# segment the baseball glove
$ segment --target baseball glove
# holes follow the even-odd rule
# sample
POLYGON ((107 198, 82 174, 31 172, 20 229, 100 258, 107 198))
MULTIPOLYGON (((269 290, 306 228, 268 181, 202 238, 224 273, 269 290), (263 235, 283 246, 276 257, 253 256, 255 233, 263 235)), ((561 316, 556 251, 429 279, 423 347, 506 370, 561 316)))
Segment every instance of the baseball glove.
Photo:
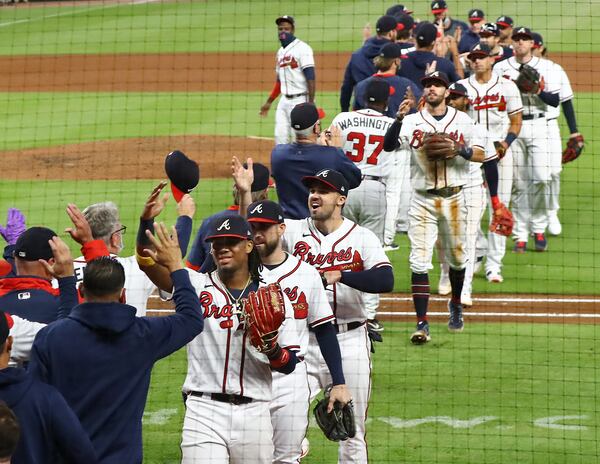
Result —
POLYGON ((428 133, 424 136, 422 148, 426 156, 429 161, 438 161, 451 159, 458 155, 460 148, 459 144, 454 141, 448 134, 442 133, 428 133))
POLYGON ((577 134, 571 136, 568 141, 565 150, 563 151, 562 164, 568 163, 578 158, 583 150, 584 146, 584 139, 581 134, 577 134))
POLYGON ((502 203, 500 203, 493 213, 492 221, 489 228, 490 231, 503 236, 510 236, 514 225, 514 219, 512 214, 508 208, 502 203))
POLYGON ((338 402, 335 403, 334 408, 331 413, 327 412, 329 401, 329 393, 332 387, 330 384, 325 390, 324 394, 324 398, 317 403, 313 411, 317 423, 327 438, 332 441, 344 441, 355 436, 356 432, 355 419, 352 401, 343 406, 338 402))
POLYGON ((276 345, 278 335, 278 331, 285 318, 285 310, 284 299, 282 291, 278 284, 272 283, 265 287, 261 287, 255 292, 250 292, 243 304, 244 321, 251 345, 255 347, 259 352, 266 353, 270 352, 276 345))
POLYGON ((494 141, 493 143, 499 160, 503 159, 503 158, 506 154, 507 149, 506 147, 502 142, 494 141))
POLYGON ((541 84, 541 78, 539 72, 534 68, 525 64, 520 66, 519 74, 515 82, 517 86, 522 93, 528 93, 537 94, 541 84))

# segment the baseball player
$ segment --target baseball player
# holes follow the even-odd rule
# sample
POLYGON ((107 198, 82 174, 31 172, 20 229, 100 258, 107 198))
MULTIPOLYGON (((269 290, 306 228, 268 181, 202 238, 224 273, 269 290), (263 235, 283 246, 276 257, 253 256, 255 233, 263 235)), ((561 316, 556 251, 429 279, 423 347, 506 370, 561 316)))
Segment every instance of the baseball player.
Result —
POLYGON ((496 62, 504 60, 512 56, 513 52, 512 48, 500 45, 500 26, 496 23, 485 23, 479 33, 480 43, 487 45, 491 50, 491 54, 494 58, 496 62))
MULTIPOLYGON (((494 61, 493 50, 483 41, 472 49, 468 56, 472 65, 473 73, 469 78, 459 81, 467 90, 469 101, 469 107, 468 114, 487 131, 493 142, 499 145, 498 151, 497 176, 490 175, 486 170, 486 177, 488 181, 492 178, 498 178, 498 196, 491 195, 490 213, 501 203, 508 205, 510 201, 513 176, 513 156, 511 147, 521 131, 523 105, 519 90, 513 82, 492 72, 494 61)), ((498 283, 504 281, 501 272, 503 259, 505 252, 506 240, 504 236, 491 232, 488 235, 488 248, 485 269, 488 281, 498 283)))
POLYGON ((385 136, 384 149, 393 150, 404 144, 411 148, 411 179, 414 191, 409 212, 409 224, 408 233, 411 246, 410 261, 413 300, 417 316, 417 329, 411 336, 411 342, 415 344, 427 343, 431 339, 427 317, 427 309, 430 291, 428 272, 432 267, 432 254, 438 236, 448 262, 452 296, 448 304, 449 314, 448 329, 452 332, 462 331, 464 326, 461 299, 466 266, 465 239, 466 207, 462 188, 467 184, 470 162, 483 162, 493 158, 495 153, 484 153, 485 141, 476 129, 474 121, 467 115, 446 105, 445 100, 448 96, 449 79, 444 73, 436 71, 422 78, 426 105, 420 112, 406 116, 409 106, 408 102, 402 103, 397 118, 385 136), (446 152, 443 158, 435 159, 428 153, 427 142, 431 133, 448 134, 436 137, 444 138, 453 157, 446 152))
POLYGON ((454 36, 457 29, 464 31, 468 30, 468 25, 462 21, 450 17, 446 0, 435 0, 431 2, 431 12, 434 17, 435 23, 438 24, 443 25, 443 31, 444 35, 454 36))
MULTIPOLYGON (((356 436, 339 444, 338 463, 367 463, 366 428, 365 424, 370 391, 370 344, 366 328, 365 293, 383 293, 393 290, 393 269, 375 235, 370 231, 343 217, 341 212, 348 194, 349 184, 341 173, 327 169, 302 179, 310 191, 309 199, 310 217, 302 220, 286 220, 285 244, 288 251, 297 258, 314 266, 321 274, 336 320, 337 336, 342 356, 343 369, 347 386, 352 394, 356 421, 356 436)), ((317 346, 315 338, 312 333, 306 360, 308 369, 311 398, 331 382, 331 376, 317 346)))
MULTIPOLYGON (((560 185, 560 173, 562 169, 562 164, 567 163, 573 160, 562 155, 559 148, 562 144, 558 122, 560 111, 558 107, 549 107, 547 115, 548 132, 551 139, 549 146, 551 154, 552 173, 550 183, 550 195, 548 208, 548 232, 552 235, 560 235, 562 227, 558 217, 560 185)), ((575 142, 579 149, 583 149, 584 141, 583 137, 578 131, 576 118, 572 100, 574 96, 569 79, 565 71, 558 63, 552 62, 560 79, 560 89, 559 94, 561 105, 570 133, 569 140, 575 142)), ((534 45, 532 54, 536 57, 545 58, 547 54, 547 49, 540 34, 533 32, 534 45)))
POLYGON ((512 38, 514 22, 512 18, 506 15, 502 15, 496 19, 496 24, 500 30, 500 46, 512 48, 513 44, 512 38))
POLYGON ((277 76, 276 82, 267 100, 260 109, 260 116, 266 117, 273 102, 279 95, 283 95, 278 104, 275 119, 275 144, 282 144, 289 143, 293 138, 290 122, 290 113, 297 104, 314 101, 316 89, 315 78, 315 63, 312 48, 306 43, 295 37, 295 20, 291 15, 279 16, 275 21, 277 25, 281 48, 277 51, 275 72, 277 76))
POLYGON ((459 53, 468 53, 480 40, 479 34, 485 22, 485 15, 483 10, 475 8, 468 11, 468 15, 469 27, 462 32, 460 41, 458 45, 458 49, 459 53))
POLYGON ((523 105, 522 128, 518 138, 512 146, 514 169, 513 192, 513 212, 515 216, 514 236, 516 241, 514 249, 515 253, 525 253, 530 230, 533 231, 536 251, 544 251, 548 248, 545 233, 548 223, 549 188, 552 172, 550 138, 547 122, 549 107, 558 107, 560 100, 560 85, 561 77, 553 63, 546 59, 534 57, 532 53, 533 45, 533 37, 529 28, 519 27, 514 29, 512 37, 515 56, 495 64, 493 72, 518 82, 522 65, 532 67, 541 77, 540 85, 534 87, 530 82, 520 88, 523 105))

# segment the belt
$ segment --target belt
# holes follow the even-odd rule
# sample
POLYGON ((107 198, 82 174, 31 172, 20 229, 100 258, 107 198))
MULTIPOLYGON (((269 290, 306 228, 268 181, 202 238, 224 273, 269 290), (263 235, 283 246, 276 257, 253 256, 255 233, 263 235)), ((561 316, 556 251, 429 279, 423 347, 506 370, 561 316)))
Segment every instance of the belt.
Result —
POLYGON ((537 114, 523 115, 522 119, 525 120, 532 120, 542 118, 545 116, 543 113, 539 113, 537 114))
POLYGON ((190 391, 187 395, 198 397, 209 396, 213 401, 217 401, 231 404, 235 405, 239 405, 251 403, 253 399, 245 396, 232 394, 214 393, 206 393, 202 392, 190 391))
POLYGON ((446 198, 450 197, 457 194, 461 191, 463 187, 462 186, 459 186, 455 187, 446 187, 438 189, 430 189, 426 191, 428 193, 434 195, 440 196, 446 198))
POLYGON ((305 93, 293 94, 284 94, 285 97, 289 99, 295 98, 308 95, 306 92, 305 93))
POLYGON ((364 325, 365 325, 366 321, 355 321, 357 322, 352 322, 345 324, 335 324, 335 329, 337 333, 344 333, 358 328, 364 325))
POLYGON ((363 175, 362 175, 361 179, 364 180, 368 180, 377 181, 383 183, 384 183, 383 179, 381 176, 363 175))

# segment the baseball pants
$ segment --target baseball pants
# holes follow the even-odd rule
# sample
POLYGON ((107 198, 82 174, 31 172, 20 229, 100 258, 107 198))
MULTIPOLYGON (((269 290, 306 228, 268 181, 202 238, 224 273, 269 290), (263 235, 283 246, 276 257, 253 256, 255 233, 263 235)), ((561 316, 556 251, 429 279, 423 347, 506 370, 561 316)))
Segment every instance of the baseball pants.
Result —
MULTIPOLYGON (((366 324, 356 329, 345 332, 340 332, 337 336, 341 351, 343 368, 346 384, 352 396, 356 426, 356 433, 355 437, 339 443, 338 458, 338 464, 347 464, 351 463, 364 464, 368 462, 368 457, 366 437, 366 420, 371 388, 371 374, 370 341, 367 334, 366 324)), ((315 398, 321 390, 331 383, 331 377, 326 364, 320 352, 318 343, 312 332, 306 359, 308 371, 311 400, 315 398)))
POLYGON ((513 172, 512 209, 515 220, 515 225, 513 232, 514 240, 527 242, 530 229, 534 233, 544 233, 548 224, 547 218, 549 195, 549 185, 552 173, 549 151, 550 138, 548 133, 546 119, 542 117, 537 119, 524 121, 519 136, 512 145, 514 168, 513 172))
POLYGON ((560 174, 562 170, 562 142, 557 118, 547 120, 548 130, 548 135, 550 139, 549 147, 551 170, 551 177, 549 187, 549 195, 548 214, 557 214, 560 206, 559 204, 560 186, 560 174))
POLYGON ((308 101, 308 94, 292 98, 287 98, 283 93, 280 97, 277 107, 275 117, 275 144, 286 144, 295 141, 295 135, 291 125, 290 114, 293 108, 297 105, 308 101))
MULTIPOLYGON (((513 180, 513 156, 512 149, 508 149, 502 160, 498 162, 499 179, 498 186, 498 196, 500 201, 508 207, 510 203, 513 180)), ((505 254, 506 246, 506 237, 492 232, 488 232, 487 249, 486 262, 485 266, 486 272, 491 271, 499 273, 501 272, 503 258, 505 254)), ((490 223, 493 215, 493 209, 489 201, 490 223)))
POLYGON ((273 371, 273 381, 272 385, 273 397, 270 407, 273 430, 273 443, 274 447, 273 464, 297 464, 300 458, 302 441, 306 434, 308 426, 308 417, 310 402, 310 394, 307 373, 307 367, 305 362, 298 362, 293 373, 287 375, 273 371))
POLYGON ((409 258, 411 272, 422 274, 427 273, 432 267, 432 257, 436 242, 439 236, 440 243, 447 261, 450 267, 457 270, 465 269, 466 264, 465 241, 467 212, 465 202, 465 198, 462 191, 447 198, 426 193, 414 191, 409 212, 409 223, 408 234, 411 246, 409 258))
MULTIPOLYGON (((406 149, 402 149, 396 152, 396 162, 386 186, 386 203, 387 207, 385 225, 383 244, 388 245, 392 244, 395 238, 398 223, 405 224, 406 213, 411 193, 410 180, 410 154, 406 149), (404 210, 404 215, 401 214, 404 210)), ((403 230, 406 230, 407 226, 403 226, 403 230)))
POLYGON ((465 198, 466 212, 466 231, 465 252, 467 259, 463 288, 461 297, 464 297, 469 300, 471 299, 474 270, 474 266, 476 261, 477 244, 480 228, 481 230, 481 222, 486 206, 486 190, 482 184, 475 186, 471 186, 462 190, 465 198))
POLYGON ((273 457, 272 427, 268 401, 253 401, 247 404, 237 405, 215 401, 209 398, 189 396, 186 402, 186 410, 184 419, 181 448, 182 452, 182 464, 271 464, 273 457))

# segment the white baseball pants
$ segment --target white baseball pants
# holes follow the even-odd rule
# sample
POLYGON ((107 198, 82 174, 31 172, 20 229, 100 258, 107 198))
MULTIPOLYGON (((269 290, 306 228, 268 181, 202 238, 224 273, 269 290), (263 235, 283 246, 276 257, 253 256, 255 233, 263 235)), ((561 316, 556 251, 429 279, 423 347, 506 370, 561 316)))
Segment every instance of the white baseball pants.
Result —
POLYGON ((291 126, 290 115, 293 108, 297 105, 308 101, 308 95, 304 95, 292 98, 288 98, 282 94, 280 96, 275 115, 275 144, 285 144, 295 142, 295 135, 291 126))

